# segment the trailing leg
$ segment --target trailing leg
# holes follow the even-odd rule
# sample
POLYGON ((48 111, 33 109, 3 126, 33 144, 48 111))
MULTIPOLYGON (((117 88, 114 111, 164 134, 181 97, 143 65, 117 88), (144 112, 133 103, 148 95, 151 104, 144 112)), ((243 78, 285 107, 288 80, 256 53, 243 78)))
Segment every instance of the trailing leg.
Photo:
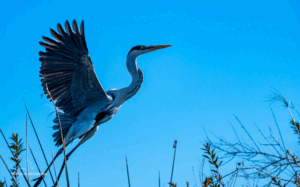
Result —
MULTIPOLYGON (((80 141, 66 156, 66 160, 68 160, 74 151, 81 145, 89 139, 97 132, 98 128, 98 126, 94 127, 84 135, 84 136, 80 141)), ((64 161, 60 170, 56 183, 55 182, 54 186, 57 186, 59 180, 65 165, 65 161, 64 161)))

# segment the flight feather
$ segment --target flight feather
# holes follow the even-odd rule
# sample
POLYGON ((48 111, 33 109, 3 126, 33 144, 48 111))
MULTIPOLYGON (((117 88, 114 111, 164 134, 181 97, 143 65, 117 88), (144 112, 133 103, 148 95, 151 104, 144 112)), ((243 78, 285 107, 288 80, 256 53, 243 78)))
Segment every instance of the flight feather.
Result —
POLYGON ((72 24, 72 30, 69 23, 66 20, 65 31, 59 23, 57 26, 58 33, 52 29, 49 30, 54 39, 51 39, 43 36, 43 40, 47 43, 40 42, 41 46, 45 47, 46 52, 39 52, 41 64, 40 75, 44 92, 50 99, 46 86, 47 85, 49 91, 54 101, 56 101, 56 106, 66 114, 75 117, 85 108, 97 101, 101 100, 108 103, 109 99, 100 83, 96 75, 90 56, 89 56, 84 34, 84 24, 82 20, 79 32, 75 19, 72 24))

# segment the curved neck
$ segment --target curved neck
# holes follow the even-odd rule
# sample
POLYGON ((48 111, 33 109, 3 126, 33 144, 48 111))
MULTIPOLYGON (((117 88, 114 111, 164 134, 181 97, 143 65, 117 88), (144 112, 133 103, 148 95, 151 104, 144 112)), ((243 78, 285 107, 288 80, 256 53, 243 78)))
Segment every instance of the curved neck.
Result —
POLYGON ((128 55, 127 58, 126 64, 128 71, 130 74, 132 78, 132 80, 131 84, 127 87, 123 88, 122 91, 124 93, 124 97, 123 98, 125 102, 127 100, 136 94, 138 92, 142 85, 144 77, 143 78, 143 73, 139 68, 137 65, 136 61, 137 57, 136 55, 128 55))

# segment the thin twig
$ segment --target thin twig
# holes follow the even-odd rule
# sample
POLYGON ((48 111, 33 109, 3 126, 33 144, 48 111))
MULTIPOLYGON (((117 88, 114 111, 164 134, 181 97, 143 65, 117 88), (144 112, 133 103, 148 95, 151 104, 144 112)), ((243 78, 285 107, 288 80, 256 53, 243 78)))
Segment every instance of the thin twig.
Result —
POLYGON ((259 147, 258 146, 255 141, 254 141, 252 137, 248 132, 244 126, 238 118, 238 117, 234 115, 236 119, 240 124, 244 130, 246 132, 248 136, 252 141, 255 145, 258 150, 260 151, 259 147))
POLYGON ((290 179, 286 184, 285 182, 285 186, 287 186, 297 174, 296 172, 290 179))
MULTIPOLYGON (((52 155, 53 165, 55 177, 57 181, 58 181, 58 180, 55 167, 54 159, 53 155, 53 151, 52 150, 52 155)), ((57 182, 58 187, 59 187, 59 183, 57 182)))
MULTIPOLYGON (((41 172, 41 171, 36 160, 32 150, 29 143, 28 142, 28 146, 32 156, 36 165, 39 172, 40 174, 41 172)), ((48 186, 46 184, 43 178, 43 181, 46 187, 48 186)))
POLYGON ((194 168, 192 167, 194 178, 196 186, 197 187, 198 187, 195 175, 194 168))
POLYGON ((7 182, 5 176, 4 178, 6 186, 7 187, 8 187, 7 182))
POLYGON ((0 154, 0 156, 3 162, 11 176, 13 181, 15 182, 16 185, 17 183, 14 176, 12 174, 6 164, 4 160, 0 154))
POLYGON ((237 137, 239 143, 241 144, 241 141, 237 134, 235 129, 231 123, 230 124, 234 132, 236 137, 237 137))
POLYGON ((279 156, 280 156, 280 154, 278 150, 277 150, 275 146, 270 143, 265 136, 261 131, 259 127, 258 127, 256 123, 254 123, 256 126, 258 130, 263 137, 266 141, 267 143, 268 141, 269 145, 271 145, 275 151, 276 151, 279 156))
POLYGON ((170 187, 171 187, 173 175, 175 160, 176 152, 177 144, 177 140, 175 140, 173 146, 174 150, 174 154, 172 167, 171 176, 170 183, 170 187))
MULTIPOLYGON (((233 170, 235 171, 231 173, 233 173, 227 183, 226 186, 231 186, 231 183, 233 183, 234 178, 236 174, 236 171, 239 169, 235 169, 237 170, 233 170)), ((223 179, 225 178, 224 176, 223 179)))
POLYGON ((28 128, 27 117, 27 113, 26 116, 26 154, 27 168, 28 181, 30 181, 29 177, 29 173, 28 158, 28 128))
POLYGON ((161 186, 160 177, 160 170, 159 173, 159 187, 161 186))
POLYGON ((128 183, 129 187, 130 187, 130 182, 129 171, 128 166, 127 155, 126 157, 126 165, 127 171, 128 183))
MULTIPOLYGON (((27 111, 28 116, 30 120, 32 126, 37 139, 40 147, 42 151, 47 167, 49 166, 48 162, 45 155, 43 148, 37 133, 32 120, 27 106, 25 102, 25 99, 24 101, 25 107, 27 111)), ((50 175, 53 183, 54 185, 54 181, 51 170, 49 169, 50 175)))
POLYGON ((277 121, 272 108, 270 108, 272 113, 273 117, 274 120, 279 133, 281 140, 281 141, 283 145, 284 150, 286 150, 286 148, 282 137, 281 132, 278 125, 277 121))
POLYGON ((205 157, 204 156, 201 164, 201 179, 199 175, 199 177, 201 181, 201 183, 204 182, 204 177, 203 179, 204 175, 204 171, 203 173, 205 161, 205 157))
POLYGON ((275 176, 272 175, 268 173, 263 170, 260 169, 256 167, 254 167, 252 168, 258 170, 272 178, 274 178, 284 181, 288 181, 288 180, 275 176))
POLYGON ((80 187, 80 180, 79 171, 78 174, 78 187, 80 187))
MULTIPOLYGON (((69 180, 67 166, 67 161, 65 148, 66 148, 64 139, 62 131, 61 123, 58 111, 57 112, 56 104, 55 106, 54 101, 50 92, 47 85, 46 83, 46 89, 48 93, 49 97, 50 97, 56 112, 56 116, 57 116, 60 128, 60 131, 63 148, 64 154, 65 169, 66 173, 67 186, 69 187, 70 186, 69 184, 69 180)), ((58 181, 57 182, 58 184, 58 181)))
POLYGON ((284 153, 286 157, 286 158, 288 161, 291 167, 295 174, 296 173, 297 173, 292 164, 288 155, 286 151, 284 150, 283 149, 275 138, 271 135, 271 136, 273 139, 279 146, 284 153))
POLYGON ((235 182, 234 180, 234 185, 232 186, 235 186, 238 176, 239 168, 236 173, 235 182))
MULTIPOLYGON (((12 154, 15 159, 16 159, 15 155, 14 154, 9 145, 9 144, 6 139, 1 129, 0 130, 0 131, 6 143, 12 154)), ((19 164, 18 166, 28 186, 30 186, 30 184, 26 177, 26 176, 23 171, 21 167, 20 166, 19 164)))
POLYGON ((260 177, 258 179, 255 187, 258 187, 258 185, 260 178, 261 175, 259 173, 258 177, 260 177))

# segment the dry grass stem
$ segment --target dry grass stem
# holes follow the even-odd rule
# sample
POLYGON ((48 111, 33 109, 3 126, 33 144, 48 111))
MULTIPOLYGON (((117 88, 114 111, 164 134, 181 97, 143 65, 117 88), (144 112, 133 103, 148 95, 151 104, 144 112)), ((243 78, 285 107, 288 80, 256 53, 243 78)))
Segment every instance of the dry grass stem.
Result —
POLYGON ((16 183, 18 182, 16 181, 15 178, 10 171, 7 165, 1 155, 0 156, 3 162, 11 176, 12 180, 16 183))
MULTIPOLYGON (((53 166, 54 172, 56 180, 57 181, 58 181, 58 180, 55 167, 55 163, 53 155, 53 151, 52 150, 52 154, 53 166)), ((57 182, 57 183, 58 187, 59 187, 59 182, 57 182)))
POLYGON ((130 187, 130 182, 129 171, 128 166, 127 155, 126 157, 126 167, 127 171, 128 183, 129 187, 130 187))
MULTIPOLYGON (((48 87, 46 83, 46 89, 49 96, 50 97, 56 112, 56 116, 57 116, 60 128, 60 132, 62 141, 64 156, 65 167, 66 175, 67 185, 68 187, 70 186, 69 184, 69 180, 67 166, 67 161, 65 148, 66 148, 64 139, 62 131, 61 123, 58 111, 57 110, 56 106, 51 95, 50 90, 49 92, 48 87)), ((58 184, 58 181, 57 182, 58 184)))
MULTIPOLYGON (((24 100, 25 107, 30 121, 32 126, 37 139, 42 152, 47 166, 48 167, 49 165, 44 152, 43 148, 37 133, 34 125, 32 120, 27 106, 24 100)), ((54 181, 51 170, 49 169, 50 175, 53 183, 54 185, 54 181)))
POLYGON ((27 117, 27 113, 26 116, 26 154, 27 168, 28 181, 30 181, 29 177, 29 173, 28 158, 28 130, 27 117))
POLYGON ((175 140, 173 146, 174 150, 174 154, 172 168, 171 175, 170 184, 169 182, 170 186, 171 187, 172 183, 173 174, 175 161, 176 152, 177 144, 177 140, 175 140))
MULTIPOLYGON (((36 165, 39 172, 40 174, 41 172, 41 171, 37 162, 34 155, 29 143, 28 142, 28 146, 32 156, 36 165)), ((43 182, 45 185, 47 187, 46 183, 45 182, 43 178, 43 182)))

